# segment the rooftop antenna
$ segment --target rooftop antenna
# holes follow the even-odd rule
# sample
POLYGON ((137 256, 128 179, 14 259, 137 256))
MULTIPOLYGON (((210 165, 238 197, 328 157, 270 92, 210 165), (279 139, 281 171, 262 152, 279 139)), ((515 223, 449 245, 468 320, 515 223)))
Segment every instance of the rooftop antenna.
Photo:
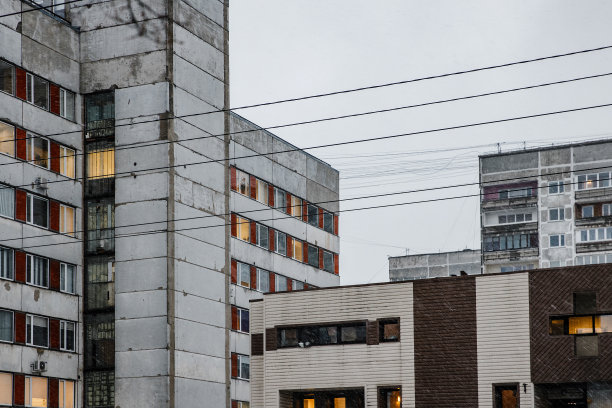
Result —
POLYGON ((501 153, 501 143, 497 142, 499 143, 495 143, 497 144, 498 154, 501 153))
POLYGON ((523 141, 523 149, 526 150, 526 141, 523 141))

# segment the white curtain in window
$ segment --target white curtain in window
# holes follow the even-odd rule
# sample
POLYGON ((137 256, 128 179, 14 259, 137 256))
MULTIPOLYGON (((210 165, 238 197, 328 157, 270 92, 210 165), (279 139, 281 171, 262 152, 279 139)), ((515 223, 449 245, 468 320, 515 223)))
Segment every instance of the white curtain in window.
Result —
POLYGON ((13 251, 7 248, 0 247, 0 277, 7 279, 13 279, 13 251))
POLYGON ((14 189, 5 187, 0 185, 0 216, 4 216, 6 217, 13 218, 14 217, 15 203, 15 196, 14 189))

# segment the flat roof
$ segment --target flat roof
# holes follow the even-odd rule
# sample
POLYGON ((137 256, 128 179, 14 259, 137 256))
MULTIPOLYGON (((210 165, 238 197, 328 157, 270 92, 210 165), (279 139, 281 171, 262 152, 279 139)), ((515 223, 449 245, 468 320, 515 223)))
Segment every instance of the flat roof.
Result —
POLYGON ((522 149, 511 150, 506 152, 496 153, 491 153, 479 155, 479 159, 500 156, 513 155, 517 154, 534 152, 551 150, 562 149, 572 147, 584 146, 602 144, 608 143, 612 143, 612 138, 608 137, 608 138, 589 141, 581 142, 572 142, 564 144, 555 145, 522 149))
POLYGON ((479 252, 482 250, 478 249, 470 249, 466 248, 466 249, 454 251, 437 252, 429 253, 425 253, 408 255, 392 256, 388 256, 388 259, 392 259, 423 256, 437 255, 452 254, 458 254, 472 252, 479 252))

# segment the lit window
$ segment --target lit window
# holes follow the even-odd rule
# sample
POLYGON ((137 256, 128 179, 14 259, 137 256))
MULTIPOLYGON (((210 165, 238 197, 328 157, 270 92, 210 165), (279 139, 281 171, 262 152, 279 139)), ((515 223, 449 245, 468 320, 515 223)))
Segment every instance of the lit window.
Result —
POLYGON ((66 321, 60 321, 60 349, 67 351, 75 351, 75 323, 66 321))
POLYGON ((26 260, 26 283, 47 288, 48 286, 48 281, 49 259, 33 255, 27 255, 26 260))
POLYGON ((333 233, 333 216, 332 214, 328 212, 324 212, 323 215, 323 228, 326 232, 333 233))
POLYGON ((249 242, 250 240, 250 221, 244 218, 238 217, 236 217, 237 229, 237 237, 242 240, 245 241, 249 242))
POLYGON ((49 86, 48 81, 44 80, 41 78, 28 73, 26 76, 26 98, 28 102, 33 104, 41 108, 48 110, 49 90, 49 86))
POLYGON ((61 116, 69 120, 74 121, 75 117, 75 94, 69 91, 62 88, 60 91, 60 116, 61 116))
POLYGON ((261 180, 257 180, 256 199, 258 201, 267 205, 268 203, 268 184, 265 182, 261 180))
POLYGON ((250 408, 250 406, 249 402, 241 401, 233 401, 236 402, 236 407, 239 408, 250 408))
POLYGON ((0 278, 12 280, 14 275, 13 250, 8 248, 0 247, 0 278))
POLYGON ((48 386, 47 379, 42 377, 25 377, 25 406, 30 407, 37 407, 46 408, 48 405, 47 397, 48 393, 48 386))
POLYGON ((294 259, 301 262, 303 261, 303 243, 296 239, 292 239, 293 245, 293 259, 294 259))
POLYGON ((0 373, 0 405, 5 406, 3 405, 11 406, 13 403, 13 378, 12 374, 8 373, 0 373))
POLYGON ((287 291, 287 278, 283 276, 277 274, 275 277, 275 290, 276 292, 287 291))
POLYGON ((548 190, 549 194, 559 194, 564 192, 564 185, 563 181, 553 181, 549 182, 548 190))
POLYGON ((237 263, 237 265, 238 283, 242 286, 249 288, 251 285, 250 270, 250 266, 247 264, 241 263, 237 263))
POLYGON ((60 266, 60 290, 63 292, 75 294, 76 269, 76 266, 62 263, 60 266))
POLYGON ((15 208, 15 190, 12 188, 6 186, 0 185, 0 217, 14 218, 15 208))
MULTIPOLYGON (((14 156, 15 150, 15 128, 7 123, 0 122, 0 153, 6 154, 10 156, 14 156)), ((0 61, 0 66, 1 68, 2 61, 0 61)), ((0 80, 2 79, 0 76, 0 80)), ((0 74, 1 76, 1 69, 0 74)))
POLYGON ((292 215, 297 218, 301 218, 302 216, 302 200, 292 195, 291 198, 291 215, 292 215))
POLYGON ((250 360, 249 356, 245 355, 239 355, 237 356, 238 366, 238 373, 237 377, 243 379, 249 379, 250 377, 250 360))
POLYGON ((75 150, 62 146, 60 148, 60 159, 59 157, 60 165, 60 174, 70 178, 75 178, 75 150))
POLYGON ((49 140, 44 138, 39 137, 28 133, 27 136, 27 160, 35 164, 44 168, 49 168, 49 140))
POLYGON ((275 187, 274 192, 275 195, 274 200, 275 208, 281 211, 287 213, 286 192, 280 189, 276 188, 275 187))
POLYGON ((581 210, 582 216, 582 218, 589 218, 594 216, 594 206, 590 205, 591 206, 583 206, 581 210))
POLYGON ((334 273, 334 258, 332 253, 324 250, 323 255, 323 269, 328 272, 334 273))
POLYGON ((62 204, 60 207, 60 232, 69 235, 74 236, 75 232, 75 209, 71 207, 62 204))
POLYGON ((48 347, 48 320, 47 318, 31 315, 26 315, 26 344, 36 346, 44 347, 48 347))
POLYGON ((551 208, 553 209, 549 209, 549 220, 552 221, 559 221, 564 220, 564 208, 551 208))
MULTIPOLYGON (((0 342, 13 342, 13 312, 5 310, 0 310, 0 342)), ((0 391, 0 405, 2 400, 1 398, 2 394, 0 391)))
POLYGON ((598 333, 612 333, 612 315, 602 315, 598 316, 595 316, 595 332, 598 333))
POLYGON ((257 268, 257 290, 263 293, 265 293, 269 292, 270 279, 268 271, 261 269, 257 268))
POLYGON ((318 207, 314 206, 315 205, 308 204, 307 208, 308 214, 308 222, 310 225, 317 226, 319 225, 319 222, 318 207))
POLYGON ((494 408, 518 408, 519 404, 518 385, 503 385, 499 386, 494 386, 494 395, 495 399, 494 404, 494 408))
POLYGON ((263 248, 268 249, 269 234, 268 227, 265 226, 257 223, 256 228, 256 234, 257 232, 256 240, 256 244, 259 246, 263 248))
POLYGON ((276 231, 274 235, 275 235, 275 252, 276 252, 282 255, 286 256, 286 234, 279 231, 276 231))
POLYGON ((249 179, 250 179, 249 175, 239 170, 236 170, 236 175, 238 190, 239 193, 244 195, 246 196, 250 196, 250 186, 249 179))
POLYGON ((14 91, 14 80, 15 76, 14 71, 14 66, 4 61, 0 61, 0 91, 13 95, 14 91))
POLYGON ((96 147, 91 145, 88 149, 86 158, 87 164, 87 179, 96 179, 114 177, 115 157, 115 152, 113 147, 105 146, 107 147, 101 146, 96 147))
POLYGON ((61 380, 59 382, 59 408, 75 408, 75 385, 73 381, 61 380))

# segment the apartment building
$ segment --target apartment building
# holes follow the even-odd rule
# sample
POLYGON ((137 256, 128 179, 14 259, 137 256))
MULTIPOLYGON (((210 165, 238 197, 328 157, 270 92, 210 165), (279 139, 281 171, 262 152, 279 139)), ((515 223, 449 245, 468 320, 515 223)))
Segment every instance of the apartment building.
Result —
POLYGON ((389 280, 393 282, 397 281, 423 279, 440 277, 459 276, 466 274, 477 274, 481 273, 481 254, 480 250, 465 249, 461 251, 442 252, 438 253, 408 255, 392 257, 388 257, 389 265, 389 280))
POLYGON ((0 360, 0 406, 72 407, 169 406, 249 406, 249 300, 269 292, 338 285, 339 279, 338 172, 325 163, 229 111, 227 4, 214 0, 107 1, 87 0, 75 3, 9 0, 0 3, 0 14, 17 13, 0 19, 0 360), (50 7, 46 10, 32 10, 37 3, 50 7))
POLYGON ((514 270, 612 262, 612 191, 610 180, 612 141, 598 141, 480 156, 482 240, 482 262, 485 273, 514 270))
POLYGON ((612 265, 590 265, 525 271, 339 287, 292 293, 273 293, 252 302, 252 407, 307 408, 331 407, 336 408, 376 407, 381 408, 420 407, 486 407, 491 408, 608 407, 612 402, 612 265))

